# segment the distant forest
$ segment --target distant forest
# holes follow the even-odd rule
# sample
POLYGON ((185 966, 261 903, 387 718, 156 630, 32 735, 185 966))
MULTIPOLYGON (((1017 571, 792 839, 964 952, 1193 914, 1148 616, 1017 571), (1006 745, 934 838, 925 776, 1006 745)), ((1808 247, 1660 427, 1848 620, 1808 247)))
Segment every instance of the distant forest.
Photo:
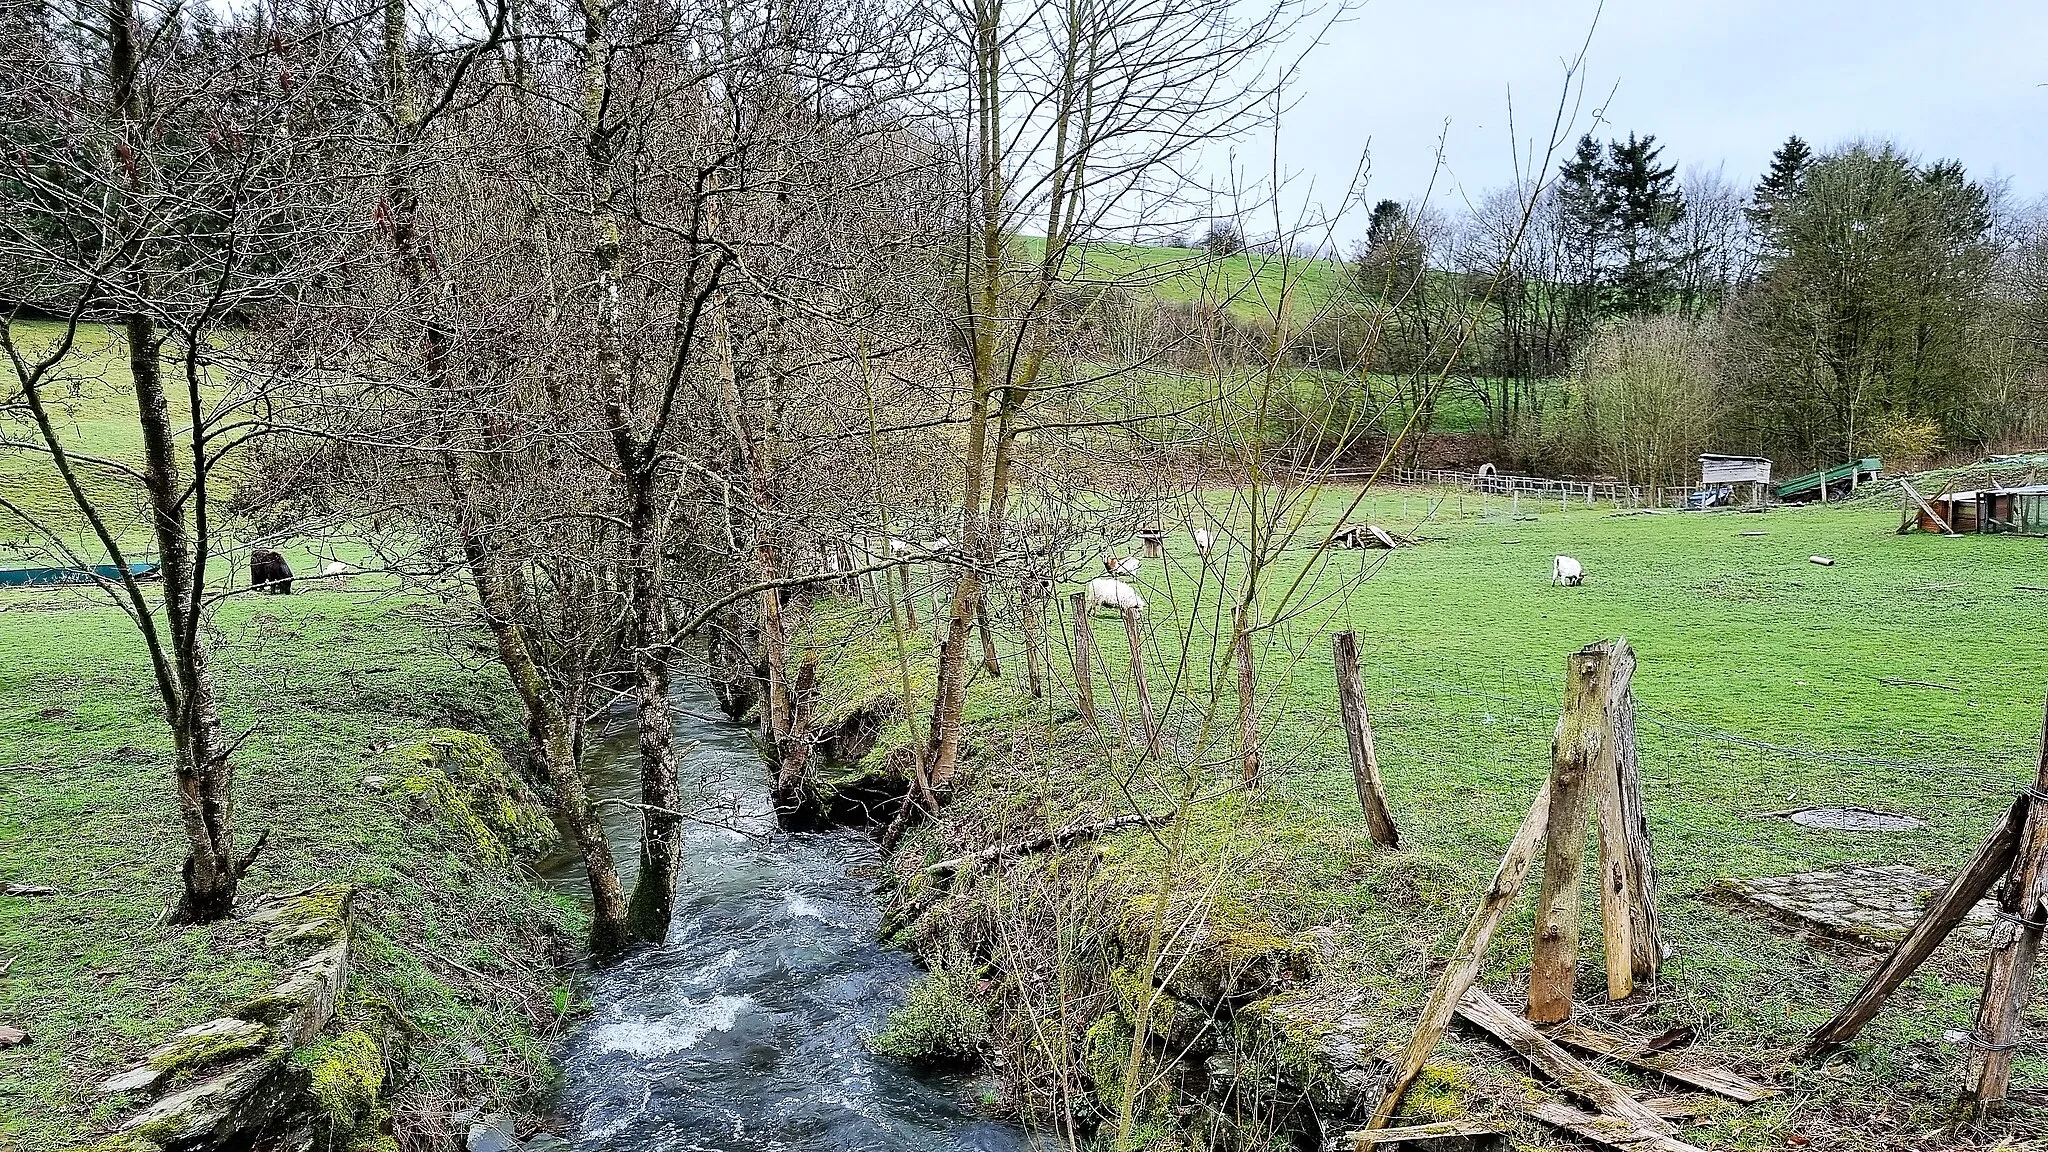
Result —
POLYGON ((1372 208, 1367 238, 1350 253, 1338 298, 1311 320, 1294 353, 1303 366, 1358 371, 1369 388, 1391 389, 1389 409, 1427 429, 1433 406, 1453 400, 1473 406, 1504 457, 1531 466, 1609 473, 1636 482, 1683 483, 1699 451, 1755 452, 1795 469, 1867 455, 1909 460, 2041 444, 2048 414, 2048 208, 2012 204, 1999 186, 1973 179, 1957 161, 1922 161, 1890 142, 1859 142, 1819 154, 1797 135, 1785 141, 1753 187, 1668 161, 1653 135, 1601 141, 1587 134, 1539 193, 1505 188, 1460 213, 1381 200, 1372 208))

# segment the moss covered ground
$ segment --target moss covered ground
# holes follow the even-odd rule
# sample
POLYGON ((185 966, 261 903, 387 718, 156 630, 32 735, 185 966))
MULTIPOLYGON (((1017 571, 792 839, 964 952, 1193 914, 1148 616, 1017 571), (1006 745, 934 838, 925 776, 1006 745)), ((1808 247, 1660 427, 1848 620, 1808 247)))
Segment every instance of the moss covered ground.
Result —
MULTIPOLYGON (((397 1123, 416 1132, 434 1127, 468 1100, 515 1108, 550 1087, 549 1042, 580 926, 578 909, 505 866, 506 842, 533 833, 529 820, 503 818, 504 795, 489 792, 465 820, 444 812, 448 791, 430 780, 431 805, 396 783, 440 769, 407 761, 437 727, 503 737, 516 731, 501 678, 464 629, 427 604, 361 588, 229 601, 219 612, 213 659, 228 728, 239 735, 237 829, 244 848, 266 829, 270 839, 242 886, 245 896, 332 881, 357 885, 356 970, 339 1025, 381 1037, 398 1070, 387 1092, 397 1123), (476 827, 503 829, 499 845, 474 843, 476 827), (394 783, 381 793, 363 785, 372 774, 394 783)), ((181 854, 167 736, 155 712, 140 646, 128 621, 81 590, 0 591, 0 882, 50 886, 54 897, 0 898, 0 1021, 32 1033, 30 1043, 0 1052, 0 1148, 30 1152, 71 1147, 103 1132, 128 1111, 93 1088, 180 1028, 208 1019, 275 984, 280 962, 247 923, 172 930, 159 922, 175 891, 181 854)))
MULTIPOLYGON (((1328 974, 1291 994, 1287 1020, 1362 1019, 1368 1041, 1402 1041, 1431 977, 1547 771, 1567 652, 1618 635, 1634 646, 1641 763, 1667 943, 1675 950, 1651 994, 1621 1011, 1633 1028, 1693 1024, 1706 1051, 1794 1089, 1782 1100, 1718 1115, 1687 1137, 1708 1147, 1916 1147, 1951 1118, 1982 962, 1963 945, 1946 948, 1846 1054, 1819 1068, 1788 1061, 1800 1039, 1852 995, 1870 958, 1842 945, 1806 939, 1719 896, 1718 881, 1861 863, 1905 864, 1952 873, 2034 769, 2048 670, 2048 541, 1993 537, 1896 536, 1897 509, 1876 503, 1744 513, 1634 515, 1398 488, 1370 494, 1348 515, 1416 534, 1422 543, 1390 553, 1285 552, 1266 574, 1273 589, 1304 573, 1293 618, 1262 633, 1258 647, 1266 777, 1257 793, 1227 792, 1190 807, 1173 843, 1129 832, 1099 845, 1107 874, 1142 893, 1167 869, 1231 931, 1284 935, 1333 925, 1342 944, 1328 974), (1336 711, 1327 630, 1358 630, 1383 772, 1404 845, 1380 851, 1364 837, 1336 711), (1918 817, 1920 828, 1886 835, 1807 830, 1774 813, 1809 805, 1860 805, 1918 817), (1583 588, 1549 588, 1550 557, 1564 553, 1585 563, 1583 588)), ((1235 697, 1212 610, 1217 591, 1179 530, 1165 562, 1149 562, 1136 581, 1149 601, 1147 669, 1180 766, 1148 766, 1129 738, 1128 661, 1121 624, 1106 614, 1094 626, 1108 669, 1095 694, 1112 718, 1099 735, 1076 723, 1063 618, 1050 628, 1060 682, 1036 705, 1017 692, 1023 661, 1009 632, 1004 680, 981 679, 969 697, 973 748, 1001 768, 972 772, 947 820, 910 843, 928 859, 1085 812, 1165 805, 1186 778, 1211 793, 1236 767, 1221 729, 1234 723, 1235 697)), ((819 623, 837 655, 825 668, 833 700, 899 690, 887 643, 863 642, 873 619, 848 609, 819 623)), ((1431 1116, 1452 1112, 1462 1079, 1498 1096, 1512 1090, 1511 1064, 1485 1043, 1454 1036, 1439 1058, 1460 1068, 1414 1105, 1431 1116)), ((1484 979, 1511 1003, 1526 972, 1533 927, 1525 905, 1503 928, 1484 979)), ((2026 1091, 2048 1087, 2048 994, 2037 998, 2015 1080, 2026 1091)), ((1596 913, 1589 892, 1580 1003, 1600 1013, 1596 913)), ((1332 524, 1358 493, 1326 491, 1312 520, 1332 524)), ((917 690, 929 682, 930 629, 910 647, 917 690)), ((1985 1147, 2040 1121, 2024 1115, 1980 1132, 1985 1147)), ((910 736, 901 721, 871 756, 910 736)))

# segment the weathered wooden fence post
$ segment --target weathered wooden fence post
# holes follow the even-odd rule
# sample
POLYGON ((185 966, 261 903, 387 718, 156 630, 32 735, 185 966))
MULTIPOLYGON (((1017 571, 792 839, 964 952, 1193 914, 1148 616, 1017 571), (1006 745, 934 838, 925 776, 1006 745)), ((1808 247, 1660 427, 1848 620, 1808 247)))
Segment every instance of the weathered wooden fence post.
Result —
POLYGON ((1072 658, 1076 684, 1078 709, 1081 717, 1091 728, 1098 724, 1093 694, 1090 652, 1093 642, 1093 633, 1089 623, 1083 592, 1075 592, 1068 597, 1071 608, 1073 645, 1072 658))
POLYGON ((1151 689, 1145 686, 1145 635, 1139 632, 1139 611, 1135 609, 1124 609, 1124 633, 1130 642, 1130 683, 1139 698, 1139 715, 1145 724, 1145 751, 1152 756, 1159 754, 1159 719, 1151 707, 1151 689))
POLYGON ((1130 667, 1143 725, 1147 753, 1155 756, 1160 754, 1160 734, 1144 671, 1143 660, 1143 647, 1137 608, 1126 607, 1121 611, 1130 648, 1130 667))
POLYGON ((1036 700, 1042 696, 1041 665, 1042 659, 1039 604, 1040 598, 1038 581, 1034 577, 1026 580, 1020 606, 1020 621, 1025 646, 1027 690, 1030 697, 1036 700))
POLYGON ((1233 648, 1237 677, 1239 740, 1242 779, 1249 786, 1259 783, 1261 767, 1255 695, 1256 677, 1251 648, 1251 613, 1245 605, 1239 605, 1233 612, 1233 648))
POLYGON ((2014 1045, 2033 984, 2034 972, 2048 921, 2048 717, 2045 717, 2036 779, 2021 801, 2026 807, 2025 821, 2004 886, 1991 939, 1991 955, 1978 1014, 1978 1027, 1972 1039, 1969 1093, 1980 1108, 2006 1099, 2014 1045))
POLYGON ((1536 1023, 1558 1023, 1570 1018, 1578 952, 1581 879, 1590 788, 1605 738, 1601 702, 1609 655, 1603 646, 1591 646, 1569 656, 1564 707, 1554 736, 1543 878, 1536 910, 1536 935, 1526 1015, 1536 1023))
POLYGON ((1357 794, 1371 837, 1376 843, 1388 847, 1398 847, 1398 830, 1390 814, 1379 773, 1370 718, 1367 706, 1355 631, 1342 631, 1333 636, 1334 663, 1340 704, 1357 794))
POLYGON ((1635 658, 1625 639, 1612 641, 1607 693, 1603 705, 1611 738, 1613 782, 1618 801, 1619 835, 1611 835, 1603 823, 1601 847, 1603 866, 1610 860, 1619 858, 1627 891, 1632 975, 1635 980, 1654 979, 1662 961, 1662 938, 1656 907, 1657 886, 1652 847, 1642 795, 1637 752, 1632 685, 1635 658))
POLYGON ((909 568, 909 564, 900 564, 897 569, 900 575, 902 598, 906 616, 906 627, 914 632, 919 626, 915 607, 916 599, 913 593, 909 568))

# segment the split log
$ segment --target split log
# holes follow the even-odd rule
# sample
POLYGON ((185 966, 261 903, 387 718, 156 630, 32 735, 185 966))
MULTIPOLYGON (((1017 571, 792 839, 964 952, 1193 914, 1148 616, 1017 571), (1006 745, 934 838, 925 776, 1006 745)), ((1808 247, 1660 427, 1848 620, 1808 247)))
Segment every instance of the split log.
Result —
POLYGON ((1613 747, 1614 780, 1619 794, 1620 843, 1602 842, 1603 859, 1619 856, 1625 874, 1630 918, 1629 939, 1634 980, 1654 979, 1664 956, 1656 902, 1658 887, 1651 842, 1642 795, 1631 682, 1636 660, 1625 640, 1616 639, 1610 646, 1613 657, 1605 706, 1613 747))
POLYGON ((1679 1140, 1668 1133, 1624 1118, 1590 1114, 1557 1100, 1550 1100, 1529 1109, 1528 1114, 1542 1122, 1607 1147, 1633 1152, 1703 1152, 1698 1147, 1679 1140))
POLYGON ((1554 1023, 1570 1018, 1577 969, 1581 880, 1590 787, 1602 757, 1608 753, 1602 699, 1610 656, 1604 645, 1591 645, 1569 656, 1565 702, 1554 737, 1543 877, 1536 910, 1536 936, 1529 987, 1527 1016, 1538 1023, 1554 1023))
POLYGON ((989 847, 927 866, 926 874, 940 879, 967 870, 976 870, 998 860, 1067 846, 1075 842, 1129 827, 1157 825, 1170 820, 1174 814, 1133 813, 1084 824, 1073 824, 1059 830, 989 847))
POLYGON ((1369 713, 1367 706, 1355 631, 1344 631, 1333 635, 1334 664, 1341 712, 1356 790, 1369 833, 1376 844, 1391 848, 1398 846, 1399 834, 1389 810, 1379 771, 1369 713))
POLYGON ((1654 1049, 1643 1039, 1612 1035, 1568 1022, 1545 1030, 1545 1035, 1563 1046, 1621 1061, 1633 1067, 1655 1073, 1668 1079, 1743 1103, 1753 1103, 1777 1094, 1777 1090, 1722 1067, 1714 1066, 1684 1055, 1654 1049))
POLYGON ((1565 1051, 1534 1026, 1476 986, 1468 990, 1459 1006, 1459 1016, 1500 1040, 1570 1094, 1595 1106, 1606 1117, 1618 1119, 1655 1134, 1672 1132, 1669 1124, 1619 1086, 1565 1051))
POLYGON ((1435 984, 1415 1030, 1367 1128, 1383 1128, 1407 1090, 1413 1085, 1474 980, 1502 917, 1524 885, 1548 821, 1550 785, 1546 782, 1536 795, 1526 817, 1505 851, 1492 883, 1461 936, 1448 963, 1435 984))
POLYGON ((2012 802, 1956 878, 1928 907, 1911 931, 1900 941, 1851 1002, 1810 1035, 1801 1055, 1805 1058, 1815 1057, 1850 1041, 1877 1012, 1896 987, 1919 966, 1982 899, 2013 861, 2028 806, 2025 796, 2012 802))
POLYGON ((2026 814, 1999 904, 1999 918, 1993 928, 1990 959, 1978 1013, 1978 1026, 1971 1057, 1970 1094, 1979 1108, 2006 1099, 2013 1048, 2034 982, 2034 973, 2048 919, 2048 717, 2045 717, 2034 786, 2019 801, 2026 814))

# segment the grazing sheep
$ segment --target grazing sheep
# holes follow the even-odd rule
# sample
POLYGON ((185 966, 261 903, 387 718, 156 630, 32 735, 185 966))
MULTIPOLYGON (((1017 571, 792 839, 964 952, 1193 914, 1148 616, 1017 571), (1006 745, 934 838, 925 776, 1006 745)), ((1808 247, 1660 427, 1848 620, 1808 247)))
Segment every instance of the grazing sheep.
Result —
POLYGON ((1198 528, 1192 531, 1192 537, 1198 554, 1204 557, 1210 556, 1214 543, 1215 536, 1210 530, 1198 528))
POLYGON ((1140 569, 1140 558, 1133 556, 1125 557, 1106 557, 1103 562, 1106 572, 1112 577, 1131 577, 1137 575, 1140 569))
POLYGON ((901 538, 891 537, 888 541, 888 548, 891 555, 895 557, 900 557, 909 554, 912 549, 910 544, 901 538))
POLYGON ((1582 564, 1574 558, 1567 556, 1555 556, 1553 562, 1553 575, 1551 583, 1555 586, 1582 586, 1584 574, 1582 564))
POLYGON ((1127 608, 1134 609, 1141 617, 1147 605, 1134 588, 1116 579, 1106 576, 1093 578, 1088 583, 1084 598, 1085 611, 1091 613, 1105 607, 1121 611, 1127 608))
POLYGON ((340 561, 332 561, 323 566, 319 577, 334 588, 346 588, 348 577, 359 571, 354 566, 340 561))

